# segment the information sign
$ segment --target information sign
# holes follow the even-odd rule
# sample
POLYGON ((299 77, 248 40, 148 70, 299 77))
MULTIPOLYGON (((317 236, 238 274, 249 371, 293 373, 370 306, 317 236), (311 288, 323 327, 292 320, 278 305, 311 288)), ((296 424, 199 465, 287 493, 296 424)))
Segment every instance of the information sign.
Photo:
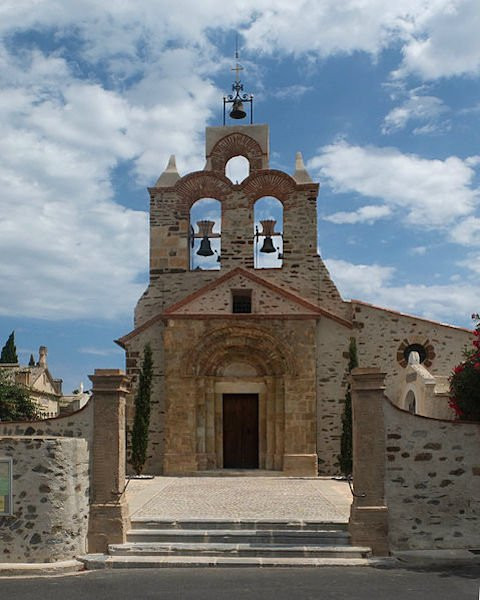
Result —
POLYGON ((4 458, 0 457, 0 516, 11 515, 12 513, 12 460, 10 457, 4 458))

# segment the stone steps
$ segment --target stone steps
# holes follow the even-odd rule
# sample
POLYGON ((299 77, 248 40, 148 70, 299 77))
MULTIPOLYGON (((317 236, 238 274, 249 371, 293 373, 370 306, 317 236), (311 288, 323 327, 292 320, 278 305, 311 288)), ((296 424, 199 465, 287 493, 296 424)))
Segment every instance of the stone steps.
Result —
POLYGON ((153 519, 150 517, 140 517, 132 520, 130 534, 137 530, 145 530, 149 529, 158 530, 173 530, 177 531, 188 530, 238 530, 247 529, 247 530, 306 531, 337 531, 347 532, 347 523, 343 522, 300 520, 246 519, 231 519, 227 520, 219 519, 153 519))
POLYGON ((127 542, 131 544, 140 543, 170 543, 174 542, 208 544, 222 543, 241 544, 268 544, 319 545, 343 546, 349 544, 350 538, 349 534, 344 531, 320 530, 315 531, 303 530, 272 530, 262 529, 258 530, 242 529, 237 530, 209 529, 205 530, 199 529, 192 530, 152 529, 134 529, 127 534, 127 542))
POLYGON ((357 565, 370 564, 371 548, 351 546, 346 523, 295 520, 237 519, 225 520, 203 519, 188 519, 184 520, 147 518, 134 519, 125 544, 110 544, 108 556, 86 556, 84 561, 87 568, 135 568, 237 566, 263 567, 284 566, 357 565))
POLYGON ((109 546, 109 555, 114 556, 153 556, 172 555, 193 557, 197 556, 234 557, 263 557, 328 558, 333 558, 341 556, 345 558, 365 558, 369 556, 371 549, 364 547, 317 545, 307 545, 303 546, 290 544, 254 543, 186 543, 182 542, 168 543, 128 543, 109 546))

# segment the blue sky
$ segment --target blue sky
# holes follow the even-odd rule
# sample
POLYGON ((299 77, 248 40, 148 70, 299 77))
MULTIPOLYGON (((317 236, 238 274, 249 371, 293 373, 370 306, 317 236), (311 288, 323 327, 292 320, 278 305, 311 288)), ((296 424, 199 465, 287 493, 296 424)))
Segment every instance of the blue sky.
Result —
POLYGON ((344 297, 354 298, 466 327, 471 313, 479 310, 480 285, 479 120, 480 114, 480 6, 477 0, 401 0, 397 2, 345 0, 244 0, 235 6, 218 0, 172 2, 145 0, 103 3, 86 0, 3 0, 0 11, 0 344, 14 328, 22 363, 43 344, 49 347, 49 364, 55 377, 63 377, 68 393, 97 368, 124 366, 122 351, 112 341, 132 329, 133 309, 147 282, 147 187, 155 182, 173 152, 181 175, 204 167, 204 126, 221 124, 222 96, 231 89, 235 34, 238 30, 245 89, 255 95, 255 122, 270 124, 271 166, 293 173, 296 150, 301 150, 312 177, 320 182, 318 240, 320 251, 344 297))

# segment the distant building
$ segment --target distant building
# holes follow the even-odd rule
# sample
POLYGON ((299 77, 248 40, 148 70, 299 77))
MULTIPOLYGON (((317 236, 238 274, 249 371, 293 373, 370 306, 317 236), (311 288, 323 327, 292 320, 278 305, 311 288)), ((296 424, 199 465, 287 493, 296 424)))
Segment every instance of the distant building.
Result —
POLYGON ((73 391, 72 395, 64 395, 60 402, 60 414, 63 415, 69 414, 77 411, 83 408, 87 403, 91 396, 91 391, 84 391, 83 384, 84 383, 80 383, 79 389, 73 391))
POLYGON ((23 386, 27 388, 31 398, 38 406, 43 418, 49 418, 58 416, 60 412, 60 402, 62 398, 62 379, 57 379, 52 376, 47 365, 47 348, 40 345, 38 362, 30 361, 29 366, 23 366, 16 364, 0 364, 0 368, 13 376, 15 383, 23 386))

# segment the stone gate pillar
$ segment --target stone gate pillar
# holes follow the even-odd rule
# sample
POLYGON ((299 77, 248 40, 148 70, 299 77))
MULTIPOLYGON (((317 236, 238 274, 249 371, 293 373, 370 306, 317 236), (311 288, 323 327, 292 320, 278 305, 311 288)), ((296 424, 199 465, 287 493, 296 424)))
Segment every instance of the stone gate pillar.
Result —
POLYGON ((388 523, 384 489, 385 473, 385 435, 383 410, 385 373, 373 368, 355 368, 351 374, 352 415, 353 425, 353 473, 354 495, 349 522, 349 528, 353 545, 371 546, 373 554, 383 556, 388 554, 388 523))
POLYGON ((125 498, 125 477, 126 459, 125 436, 125 396, 128 391, 127 386, 129 379, 120 369, 96 369, 94 375, 89 376, 93 384, 93 456, 91 482, 91 496, 88 538, 88 553, 105 553, 110 543, 124 543, 129 525, 128 507, 125 498))

